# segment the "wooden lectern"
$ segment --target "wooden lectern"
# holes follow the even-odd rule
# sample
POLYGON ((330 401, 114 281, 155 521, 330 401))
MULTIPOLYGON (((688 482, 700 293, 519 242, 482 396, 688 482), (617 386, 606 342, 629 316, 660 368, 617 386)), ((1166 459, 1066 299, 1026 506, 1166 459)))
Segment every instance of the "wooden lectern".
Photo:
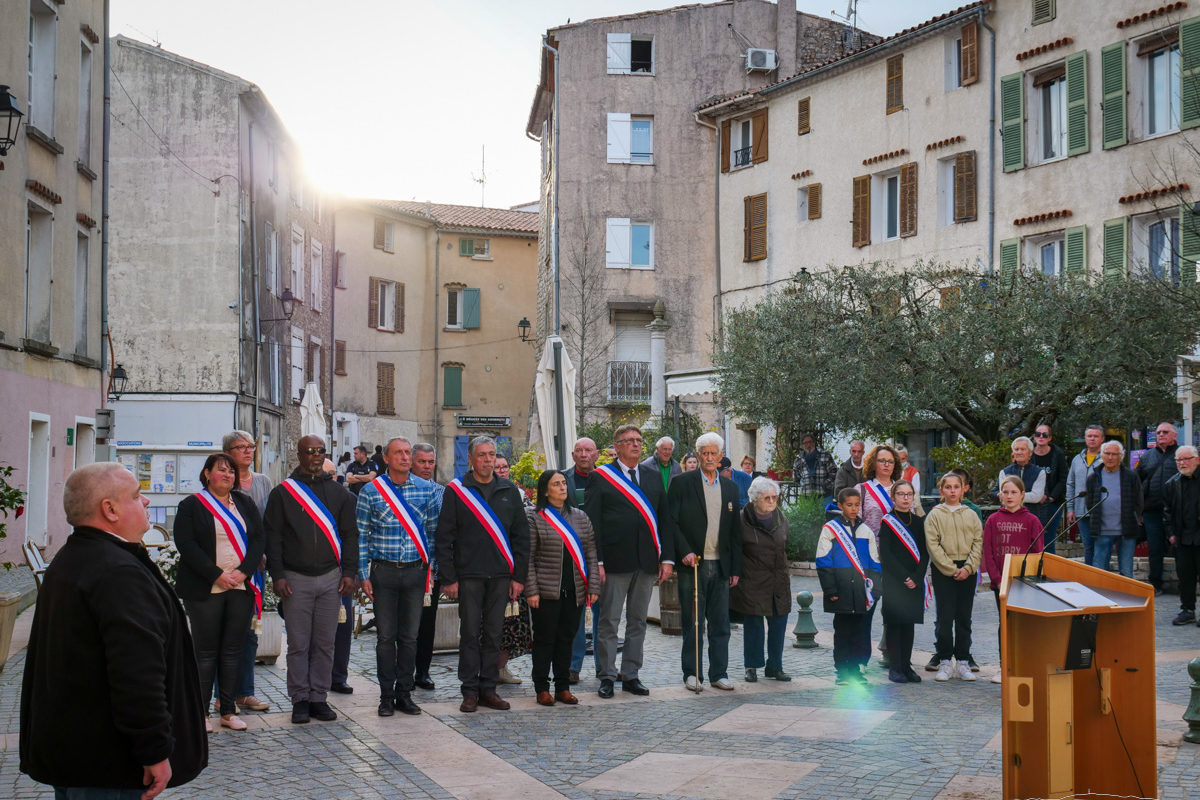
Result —
POLYGON ((1123 797, 1157 798, 1154 589, 1151 585, 1053 555, 1007 556, 1000 588, 1002 697, 1003 799, 1084 797, 1096 800, 1123 797))

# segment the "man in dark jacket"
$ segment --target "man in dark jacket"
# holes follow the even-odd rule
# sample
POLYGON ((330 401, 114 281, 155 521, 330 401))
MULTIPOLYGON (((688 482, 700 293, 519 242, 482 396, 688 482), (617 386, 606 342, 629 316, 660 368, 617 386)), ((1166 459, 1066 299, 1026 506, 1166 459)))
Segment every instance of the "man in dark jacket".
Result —
POLYGON ((864 481, 863 472, 863 463, 865 451, 865 443, 860 440, 853 440, 850 445, 850 457, 839 468, 836 474, 832 493, 835 498, 842 489, 856 486, 864 481))
POLYGON ((1197 577, 1200 566, 1200 474, 1196 474, 1200 459, 1195 447, 1185 445, 1177 448, 1174 456, 1179 471, 1164 483, 1163 522, 1169 542, 1174 546, 1179 585, 1181 611, 1173 621, 1174 625, 1183 625, 1195 621, 1195 604, 1197 577))
POLYGON ((473 713, 479 705, 498 710, 509 710, 510 704, 498 695, 500 641, 506 604, 520 597, 528 568, 529 532, 520 490, 509 480, 495 475, 496 440, 482 435, 469 442, 468 450, 469 471, 460 479, 452 480, 445 489, 437 529, 436 552, 443 592, 450 598, 459 600, 460 634, 458 671, 463 699, 459 710, 473 713))
POLYGON ((67 520, 75 529, 46 571, 32 625, 23 678, 20 717, 20 769, 36 781, 52 785, 62 797, 67 789, 115 790, 108 798, 153 798, 166 787, 189 783, 207 766, 208 752, 197 667, 185 616, 176 596, 139 542, 149 525, 146 509, 150 501, 141 495, 138 481, 118 463, 106 462, 81 467, 68 477, 62 497, 67 520))
POLYGON ((1162 594, 1163 561, 1166 551, 1166 542, 1163 518, 1163 486, 1177 471, 1175 460, 1177 445, 1177 430, 1171 423, 1163 422, 1156 427, 1156 445, 1144 452, 1135 469, 1141 482, 1144 496, 1144 524, 1149 553, 1149 581, 1155 588, 1155 594, 1162 594))
POLYGON ((1087 477, 1086 488, 1087 507, 1092 510, 1089 515, 1094 544, 1092 567, 1108 570, 1114 547, 1118 547, 1118 562, 1120 574, 1133 578, 1133 558, 1138 530, 1143 519, 1143 495, 1141 483, 1135 471, 1123 465, 1124 447, 1119 441, 1111 440, 1101 445, 1101 466, 1092 470, 1087 477))
MULTIPOLYGON (((596 444, 591 438, 583 437, 575 441, 572 453, 574 465, 565 471, 570 502, 579 508, 583 507, 599 453, 596 444)), ((569 674, 571 684, 577 684, 585 655, 587 654, 587 614, 583 614, 573 643, 569 674)), ((599 674, 599 660, 594 645, 601 608, 598 601, 591 605, 593 653, 595 670, 599 674)))
POLYGON ((331 685, 335 636, 338 622, 340 597, 354 593, 359 562, 355 496, 324 472, 325 450, 321 437, 310 435, 302 437, 297 444, 299 467, 270 493, 264 518, 267 541, 267 567, 273 579, 275 592, 281 599, 288 640, 287 667, 288 691, 293 704, 292 721, 297 724, 307 723, 311 717, 324 721, 336 719, 337 715, 326 701, 331 685))
POLYGON ((709 649, 709 684, 715 688, 729 691, 735 688, 728 677, 728 646, 730 634, 729 589, 737 585, 741 569, 742 553, 739 490, 733 482, 719 473, 724 443, 716 433, 705 433, 695 442, 700 468, 681 475, 671 481, 668 491, 668 506, 676 527, 676 552, 682 554, 678 580, 683 638, 681 656, 685 686, 696 693, 702 690, 703 663, 696 660, 707 622, 709 649), (698 610, 692 607, 693 597, 698 599, 698 610))

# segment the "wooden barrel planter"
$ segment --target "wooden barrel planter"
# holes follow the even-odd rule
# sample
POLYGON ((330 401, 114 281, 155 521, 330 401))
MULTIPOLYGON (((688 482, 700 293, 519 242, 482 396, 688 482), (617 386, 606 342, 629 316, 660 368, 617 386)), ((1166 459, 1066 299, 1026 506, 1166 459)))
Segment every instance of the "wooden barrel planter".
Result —
POLYGON ((660 625, 662 633, 669 635, 682 635, 682 628, 679 593, 677 576, 673 575, 659 586, 660 625))

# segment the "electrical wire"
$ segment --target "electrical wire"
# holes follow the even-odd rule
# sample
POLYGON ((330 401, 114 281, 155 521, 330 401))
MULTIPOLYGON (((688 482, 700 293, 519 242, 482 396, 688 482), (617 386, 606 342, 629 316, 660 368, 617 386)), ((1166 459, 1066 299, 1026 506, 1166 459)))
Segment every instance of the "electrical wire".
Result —
MULTIPOLYGON (((1120 727, 1116 709, 1116 704, 1110 701, 1109 714, 1112 718, 1121 744, 1134 777, 1139 794, 1144 794, 1144 790, 1131 754, 1125 741, 1120 727)), ((1094 662, 1093 667, 1097 680, 1097 688, 1101 688, 1102 682, 1099 664, 1094 662)))

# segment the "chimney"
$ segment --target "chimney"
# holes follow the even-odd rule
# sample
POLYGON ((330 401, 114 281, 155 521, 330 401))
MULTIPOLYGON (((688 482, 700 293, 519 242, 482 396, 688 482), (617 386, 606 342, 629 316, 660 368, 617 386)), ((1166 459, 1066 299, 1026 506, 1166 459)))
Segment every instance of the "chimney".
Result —
POLYGON ((798 21, 796 7, 796 0, 778 0, 777 7, 777 27, 776 46, 779 70, 776 74, 776 79, 793 74, 799 71, 798 54, 798 21))

